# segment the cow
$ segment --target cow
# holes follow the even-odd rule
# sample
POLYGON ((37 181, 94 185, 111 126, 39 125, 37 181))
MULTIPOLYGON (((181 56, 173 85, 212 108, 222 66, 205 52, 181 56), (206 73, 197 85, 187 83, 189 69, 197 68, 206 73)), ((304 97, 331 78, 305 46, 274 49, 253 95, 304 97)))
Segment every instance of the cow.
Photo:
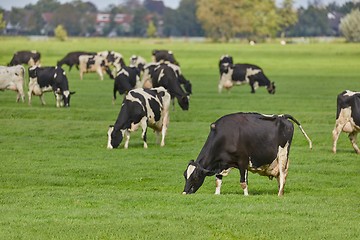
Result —
POLYGON ((96 52, 77 51, 76 51, 74 52, 70 52, 63 58, 57 62, 57 65, 61 67, 62 67, 63 64, 65 64, 69 66, 69 71, 71 71, 73 65, 74 67, 74 64, 76 68, 79 69, 79 57, 82 55, 89 55, 93 56, 97 54, 96 52))
POLYGON ((227 175, 232 168, 237 168, 240 172, 240 184, 246 197, 248 194, 248 171, 272 178, 277 178, 278 184, 278 196, 283 196, 285 183, 288 172, 289 162, 288 158, 294 130, 293 124, 289 119, 296 123, 308 141, 311 149, 312 143, 300 124, 295 118, 290 115, 267 115, 256 113, 246 113, 240 112, 223 116, 215 122, 210 125, 210 132, 206 141, 200 153, 195 161, 191 159, 184 173, 186 183, 182 194, 188 194, 195 193, 202 185, 206 176, 216 175, 216 189, 215 194, 220 194, 220 190, 222 182, 222 177, 227 175))
POLYGON ((26 64, 30 66, 39 65, 40 65, 40 60, 41 56, 40 52, 38 52, 34 50, 30 51, 25 50, 23 51, 19 51, 15 53, 14 53, 13 57, 8 65, 9 66, 13 66, 21 64, 26 64))
POLYGON ((162 136, 160 146, 165 146, 165 137, 169 121, 169 115, 170 95, 165 88, 161 87, 157 88, 145 89, 140 88, 129 91, 123 102, 117 119, 114 125, 110 125, 108 131, 108 141, 107 148, 110 149, 117 148, 120 144, 125 135, 125 141, 124 148, 127 150, 130 138, 130 133, 137 130, 140 125, 142 129, 143 148, 148 148, 147 141, 147 127, 153 128, 158 137, 161 131, 162 136))
POLYGON ((119 72, 117 72, 116 78, 115 76, 114 78, 112 74, 109 74, 110 78, 114 79, 113 96, 113 104, 115 103, 116 97, 116 95, 117 91, 120 95, 125 94, 126 94, 137 86, 139 86, 138 81, 139 83, 140 71, 134 66, 123 66, 119 72))
POLYGON ((32 95, 39 96, 42 104, 44 105, 46 104, 44 100, 43 93, 52 91, 54 93, 56 101, 56 106, 59 107, 65 106, 66 107, 70 107, 70 98, 72 94, 75 94, 75 92, 70 92, 69 89, 68 80, 66 76, 65 72, 60 66, 56 66, 42 67, 34 66, 28 69, 29 75, 29 89, 28 93, 29 101, 29 105, 31 105, 31 101, 32 95))
POLYGON ((154 70, 154 74, 152 77, 152 86, 155 87, 163 86, 164 87, 168 90, 170 94, 172 99, 175 98, 178 100, 178 103, 182 109, 183 110, 188 110, 189 108, 189 97, 187 93, 183 90, 178 79, 178 76, 174 70, 169 64, 165 63, 160 63, 154 70))
POLYGON ((167 62, 161 63, 151 63, 147 64, 144 68, 144 72, 140 82, 140 86, 146 88, 150 88, 154 86, 164 86, 170 93, 172 97, 173 107, 174 103, 173 99, 176 97, 180 106, 184 110, 188 110, 189 106, 189 95, 192 94, 192 86, 189 80, 185 79, 181 72, 180 67, 174 64, 167 62), (186 93, 184 91, 180 85, 184 85, 186 93))
POLYGON ((0 90, 12 90, 17 92, 17 95, 16 102, 20 102, 19 101, 21 97, 23 103, 25 100, 24 90, 23 88, 24 82, 25 68, 21 65, 18 65, 14 66, 9 66, 11 67, 4 66, 0 66, 0 90))
POLYGON ((357 135, 360 130, 360 92, 356 92, 348 90, 346 90, 337 95, 337 106, 336 121, 335 126, 332 132, 333 138, 333 146, 332 150, 334 154, 336 151, 337 141, 341 132, 345 132, 349 134, 348 136, 354 149, 356 153, 360 154, 360 150, 357 144, 357 135))
POLYGON ((180 66, 179 62, 176 60, 172 52, 173 51, 165 50, 153 50, 152 53, 152 58, 153 62, 169 62, 177 65, 180 66))
POLYGON ((112 65, 115 67, 116 71, 118 71, 122 68, 121 67, 125 66, 125 63, 122 54, 119 53, 114 51, 101 51, 103 52, 98 52, 97 55, 102 57, 107 60, 106 61, 107 65, 112 65))
POLYGON ((221 73, 222 65, 224 64, 228 64, 232 65, 233 63, 233 57, 229 55, 225 54, 227 55, 222 55, 220 58, 219 62, 219 66, 220 76, 222 72, 221 73))
POLYGON ((83 79, 83 75, 84 73, 93 72, 97 72, 100 77, 101 80, 105 79, 104 78, 103 73, 105 70, 108 74, 110 72, 106 58, 103 57, 98 55, 80 55, 79 58, 79 67, 80 77, 81 81, 83 79))
POLYGON ((263 71, 259 66, 251 64, 233 64, 225 63, 220 65, 220 71, 221 77, 218 86, 218 90, 220 94, 223 88, 229 89, 232 88, 234 84, 239 85, 246 84, 250 84, 251 88, 251 93, 255 93, 255 89, 261 86, 265 86, 270 94, 275 94, 275 83, 270 81, 266 76, 263 71))

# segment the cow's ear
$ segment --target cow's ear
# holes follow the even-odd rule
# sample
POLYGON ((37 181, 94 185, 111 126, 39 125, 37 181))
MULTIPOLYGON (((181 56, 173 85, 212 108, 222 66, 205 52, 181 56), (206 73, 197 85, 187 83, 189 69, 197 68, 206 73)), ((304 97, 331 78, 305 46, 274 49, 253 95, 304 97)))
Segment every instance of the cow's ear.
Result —
POLYGON ((72 91, 74 92, 70 92, 70 95, 72 95, 76 93, 76 91, 72 91))

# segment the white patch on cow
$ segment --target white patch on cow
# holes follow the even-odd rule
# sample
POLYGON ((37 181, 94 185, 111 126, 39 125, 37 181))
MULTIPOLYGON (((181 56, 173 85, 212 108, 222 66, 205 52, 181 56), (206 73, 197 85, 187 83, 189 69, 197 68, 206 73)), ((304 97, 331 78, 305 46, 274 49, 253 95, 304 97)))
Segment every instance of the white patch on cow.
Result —
POLYGON ((54 74, 54 80, 57 76, 57 73, 54 74))
POLYGON ((226 169, 222 170, 222 172, 218 173, 223 176, 227 176, 230 172, 232 169, 233 168, 230 168, 226 169))
POLYGON ((67 90, 63 92, 63 94, 67 99, 69 97, 70 93, 71 92, 67 90))
POLYGON ((246 74, 247 78, 249 76, 255 75, 261 72, 261 70, 259 69, 247 68, 246 70, 246 74))
POLYGON ((258 89, 259 85, 258 81, 255 81, 253 85, 254 89, 254 90, 258 89))
POLYGON ((164 69, 161 69, 161 71, 158 78, 158 82, 160 82, 162 78, 165 74, 164 73, 164 69))
POLYGON ((359 94, 360 92, 355 92, 348 90, 346 90, 346 94, 345 92, 344 96, 352 96, 356 94, 359 94))
POLYGON ((127 76, 128 78, 129 76, 128 70, 127 72, 123 67, 118 74, 118 75, 123 74, 127 76))
POLYGON ((196 167, 193 165, 189 165, 187 169, 187 176, 186 174, 187 178, 188 180, 194 171, 195 171, 196 167))

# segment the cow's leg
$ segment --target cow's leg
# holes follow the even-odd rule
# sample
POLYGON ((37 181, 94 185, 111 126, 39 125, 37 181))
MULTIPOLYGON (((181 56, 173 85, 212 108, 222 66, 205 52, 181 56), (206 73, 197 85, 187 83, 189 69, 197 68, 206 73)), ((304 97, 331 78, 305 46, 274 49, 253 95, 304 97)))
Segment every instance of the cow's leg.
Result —
POLYGON ((286 179, 288 173, 288 169, 289 163, 288 157, 289 143, 287 142, 283 149, 280 145, 278 148, 278 153, 277 157, 278 163, 278 167, 279 173, 277 177, 278 185, 278 196, 283 196, 286 179))
POLYGON ((242 190, 243 188, 244 196, 248 196, 249 195, 248 192, 248 170, 245 168, 241 168, 240 171, 240 183, 242 190))
POLYGON ((215 193, 216 195, 220 195, 222 182, 222 177, 224 176, 220 175, 216 175, 215 178, 216 188, 215 193))
POLYGON ((39 97, 42 104, 42 105, 46 105, 46 103, 44 99, 44 95, 42 93, 39 97))
POLYGON ((100 77, 100 80, 103 80, 103 73, 101 68, 99 68, 98 67, 97 72, 100 77))
POLYGON ((146 118, 143 118, 141 121, 142 133, 142 137, 144 144, 144 148, 146 149, 148 148, 147 141, 147 123, 146 118))
POLYGON ((355 151, 359 154, 360 154, 360 150, 357 144, 357 136, 358 132, 354 131, 355 132, 350 133, 348 136, 350 140, 355 151))
POLYGON ((28 104, 31 105, 32 94, 32 90, 30 89, 29 88, 28 95, 28 104))
POLYGON ((333 138, 333 147, 332 149, 333 153, 336 153, 336 148, 338 139, 341 132, 345 124, 341 124, 337 122, 336 122, 335 126, 332 132, 333 138))
POLYGON ((124 134, 125 136, 125 141, 124 148, 127 149, 128 149, 129 142, 130 138, 130 131, 127 130, 126 129, 124 134))

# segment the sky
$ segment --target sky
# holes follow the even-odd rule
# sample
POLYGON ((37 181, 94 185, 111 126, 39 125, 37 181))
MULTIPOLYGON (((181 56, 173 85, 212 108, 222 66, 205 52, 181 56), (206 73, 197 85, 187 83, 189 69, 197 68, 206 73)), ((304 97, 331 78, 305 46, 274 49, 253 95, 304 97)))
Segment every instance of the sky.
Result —
MULTIPOLYGON (((1 7, 7 10, 11 10, 11 7, 22 7, 30 3, 34 4, 39 1, 37 0, 1 0, 0 3, 0 7, 1 7)), ((97 6, 98 10, 103 10, 110 4, 114 4, 116 5, 123 2, 124 1, 118 0, 82 0, 83 2, 88 1, 92 2, 93 3, 97 6)), ((180 0, 163 0, 165 6, 175 9, 178 7, 180 0)), ((308 1, 313 2, 313 0, 295 0, 295 7, 307 7, 308 1)), ((351 1, 352 0, 321 0, 321 2, 325 4, 333 2, 335 2, 339 5, 342 5, 343 3, 351 1)), ((62 3, 68 2, 70 2, 73 0, 57 0, 62 3)), ((277 3, 281 3, 283 1, 281 0, 276 0, 277 3)))

